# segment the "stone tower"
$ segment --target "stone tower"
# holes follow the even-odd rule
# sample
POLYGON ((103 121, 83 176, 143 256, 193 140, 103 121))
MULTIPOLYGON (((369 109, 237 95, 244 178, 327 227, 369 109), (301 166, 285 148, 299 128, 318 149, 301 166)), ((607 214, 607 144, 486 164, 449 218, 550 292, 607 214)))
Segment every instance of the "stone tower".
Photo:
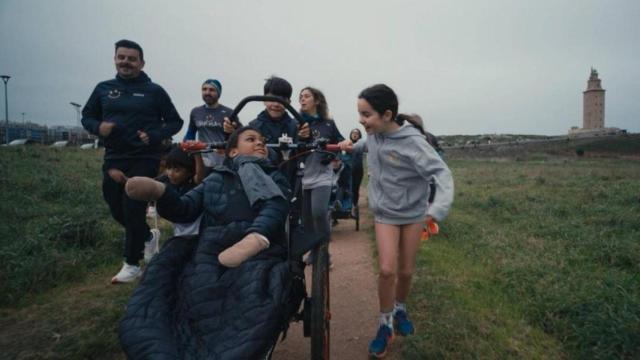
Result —
POLYGON ((583 129, 600 129, 604 128, 605 91, 601 86, 601 81, 598 77, 597 69, 591 68, 591 72, 588 83, 587 89, 583 92, 583 129))

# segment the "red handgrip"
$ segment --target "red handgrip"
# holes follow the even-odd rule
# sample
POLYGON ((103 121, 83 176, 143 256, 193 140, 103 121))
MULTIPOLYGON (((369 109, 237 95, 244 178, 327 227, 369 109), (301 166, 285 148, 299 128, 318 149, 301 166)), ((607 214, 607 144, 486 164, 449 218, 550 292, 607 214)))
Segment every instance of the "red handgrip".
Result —
MULTIPOLYGON (((327 144, 325 147, 326 152, 327 151, 334 152, 340 152, 341 150, 339 145, 337 144, 327 144)), ((354 149, 353 148, 352 146, 348 146, 345 150, 346 152, 350 152, 354 149)))
POLYGON ((189 140, 180 143, 180 148, 184 151, 198 151, 207 149, 208 145, 207 143, 202 142, 194 140, 189 140))

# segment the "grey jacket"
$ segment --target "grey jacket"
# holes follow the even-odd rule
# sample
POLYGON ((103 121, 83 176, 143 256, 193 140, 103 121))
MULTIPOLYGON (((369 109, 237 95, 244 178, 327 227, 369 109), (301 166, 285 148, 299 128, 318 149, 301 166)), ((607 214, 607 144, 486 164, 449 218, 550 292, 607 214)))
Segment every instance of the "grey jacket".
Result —
POLYGON ((450 170, 433 148, 428 144, 424 136, 412 125, 406 124, 393 133, 369 135, 365 141, 356 143, 354 151, 358 152, 367 151, 369 181, 368 186, 368 196, 369 206, 375 217, 376 222, 399 225, 424 221, 428 214, 439 222, 445 218, 451 207, 454 195, 454 184, 450 170), (434 181, 436 188, 436 195, 433 203, 428 205, 430 181, 434 181))

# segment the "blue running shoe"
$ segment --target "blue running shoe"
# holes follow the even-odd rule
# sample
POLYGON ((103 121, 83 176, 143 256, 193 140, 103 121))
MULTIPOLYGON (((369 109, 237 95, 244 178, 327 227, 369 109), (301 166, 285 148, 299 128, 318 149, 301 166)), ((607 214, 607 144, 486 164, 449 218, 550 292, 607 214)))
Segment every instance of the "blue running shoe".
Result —
POLYGON ((388 346, 393 342, 394 336, 393 330, 388 326, 384 325, 380 325, 375 338, 369 343, 369 351, 370 355, 376 358, 382 358, 386 355, 388 346))
POLYGON ((410 335, 414 333, 414 327, 412 321, 408 317, 407 313, 401 310, 397 310, 394 315, 394 326, 395 332, 402 336, 406 336, 410 335))

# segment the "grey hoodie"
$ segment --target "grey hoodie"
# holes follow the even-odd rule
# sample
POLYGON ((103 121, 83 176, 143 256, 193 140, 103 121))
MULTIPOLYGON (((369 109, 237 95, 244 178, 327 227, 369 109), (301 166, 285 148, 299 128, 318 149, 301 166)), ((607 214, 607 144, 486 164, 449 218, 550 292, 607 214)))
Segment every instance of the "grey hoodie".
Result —
POLYGON ((405 124, 393 133, 369 135, 366 140, 355 145, 354 152, 368 151, 367 161, 369 178, 368 187, 368 196, 369 206, 375 217, 376 222, 396 225, 423 222, 428 214, 438 221, 444 220, 451 207, 454 195, 454 184, 450 170, 433 148, 428 144, 424 136, 413 125, 405 124), (436 195, 433 203, 429 206, 427 202, 429 197, 429 183, 433 178, 436 188, 436 195))

